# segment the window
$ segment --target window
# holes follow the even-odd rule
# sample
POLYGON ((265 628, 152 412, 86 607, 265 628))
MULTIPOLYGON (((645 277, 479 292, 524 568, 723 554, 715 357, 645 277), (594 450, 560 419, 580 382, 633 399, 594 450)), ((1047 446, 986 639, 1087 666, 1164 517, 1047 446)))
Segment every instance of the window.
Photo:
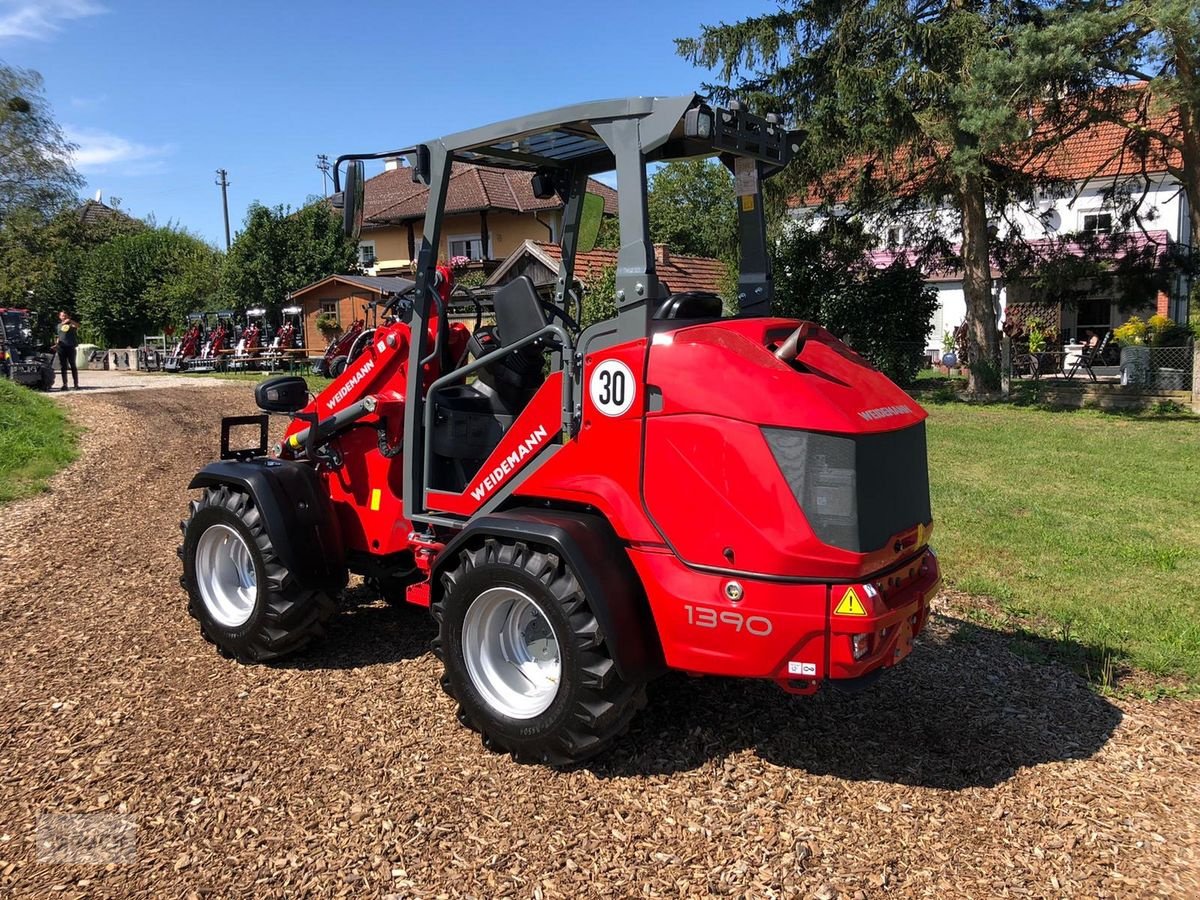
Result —
POLYGON ((1090 234, 1108 234, 1112 232, 1112 214, 1108 212, 1098 212, 1083 215, 1083 232, 1090 234))
POLYGON ((358 246, 358 257, 359 265, 366 268, 373 267, 376 262, 375 241, 361 241, 358 246))
POLYGON ((901 245, 903 240, 903 229, 898 226, 892 226, 887 229, 887 247, 897 247, 901 245))
POLYGON ((480 260, 484 258, 481 238, 477 235, 458 235, 448 237, 448 256, 452 258, 458 256, 464 256, 474 260, 480 260))
POLYGON ((322 300, 320 303, 320 314, 332 316, 335 320, 339 320, 339 304, 337 300, 322 300))

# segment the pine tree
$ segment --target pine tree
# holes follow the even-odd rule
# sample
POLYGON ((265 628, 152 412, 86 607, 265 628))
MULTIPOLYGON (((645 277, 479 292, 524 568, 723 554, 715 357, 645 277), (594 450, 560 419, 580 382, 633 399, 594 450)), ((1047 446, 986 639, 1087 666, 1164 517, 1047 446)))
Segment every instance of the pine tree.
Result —
POLYGON ((926 251, 948 250, 944 223, 937 222, 932 210, 952 209, 967 312, 968 354, 972 362, 971 389, 981 389, 988 368, 998 366, 998 334, 991 273, 992 218, 1015 199, 1030 197, 1042 177, 1029 163, 1039 157, 1031 133, 1053 143, 1061 131, 1030 121, 1041 115, 1065 118, 1066 108, 1041 104, 1059 70, 1026 54, 1026 43, 1015 42, 1012 35, 1041 27, 1044 3, 977 0, 790 0, 775 12, 729 24, 702 27, 698 37, 677 41, 678 51, 696 64, 715 70, 720 82, 706 87, 719 101, 737 96, 755 108, 789 115, 805 135, 791 176, 793 188, 807 194, 817 184, 820 198, 857 211, 902 211, 925 218, 926 251))
MULTIPOLYGON (((1087 96, 1089 120, 1113 123, 1125 129, 1125 139, 1115 152, 1128 162, 1134 182, 1148 171, 1166 171, 1179 181, 1189 204, 1190 244, 1200 247, 1200 5, 1194 0, 1060 0, 1037 30, 1026 27, 1015 38, 1025 53, 1054 61, 1058 80, 1077 96, 1087 96)), ((1200 301, 1200 279, 1192 293, 1194 302, 1200 301)))

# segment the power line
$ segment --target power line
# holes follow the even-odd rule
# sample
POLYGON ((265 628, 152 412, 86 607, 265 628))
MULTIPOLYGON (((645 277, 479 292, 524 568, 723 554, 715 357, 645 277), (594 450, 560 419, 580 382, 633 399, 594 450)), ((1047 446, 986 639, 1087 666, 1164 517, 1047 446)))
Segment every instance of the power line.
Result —
POLYGON ((221 168, 216 171, 217 179, 215 183, 221 188, 223 207, 226 244, 227 253, 230 249, 231 245, 227 191, 229 184, 227 170, 221 168))
POLYGON ((321 171, 323 178, 323 188, 325 196, 329 196, 328 181, 331 167, 329 159, 326 154, 318 154, 316 158, 317 160, 316 167, 321 171))

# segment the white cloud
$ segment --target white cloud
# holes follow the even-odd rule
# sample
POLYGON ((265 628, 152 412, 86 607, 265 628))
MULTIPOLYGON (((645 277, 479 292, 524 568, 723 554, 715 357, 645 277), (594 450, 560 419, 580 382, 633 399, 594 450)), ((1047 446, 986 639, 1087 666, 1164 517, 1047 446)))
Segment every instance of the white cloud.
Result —
POLYGON ((146 145, 105 131, 67 126, 64 130, 68 139, 78 147, 72 154, 72 160, 76 168, 84 174, 118 171, 122 174, 148 174, 162 170, 164 166, 163 157, 170 154, 175 148, 171 145, 146 145))
POLYGON ((24 39, 46 40, 59 30, 62 22, 103 13, 108 10, 92 0, 0 0, 0 39, 24 39))

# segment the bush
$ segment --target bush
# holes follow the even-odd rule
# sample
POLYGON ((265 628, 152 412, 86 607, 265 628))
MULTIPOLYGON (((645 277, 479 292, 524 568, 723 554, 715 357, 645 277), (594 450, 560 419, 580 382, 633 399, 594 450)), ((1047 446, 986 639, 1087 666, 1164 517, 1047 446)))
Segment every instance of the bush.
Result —
POLYGON ((586 328, 595 323, 615 317, 617 313, 616 301, 615 266, 607 267, 587 285, 582 294, 582 327, 586 328))
POLYGON ((922 366, 925 348, 937 302, 936 291, 926 285, 921 271, 899 259, 883 270, 872 266, 865 255, 870 241, 858 224, 834 220, 817 231, 798 224, 786 230, 774 249, 776 313, 817 322, 844 340, 889 377, 901 384, 911 383, 922 366))

